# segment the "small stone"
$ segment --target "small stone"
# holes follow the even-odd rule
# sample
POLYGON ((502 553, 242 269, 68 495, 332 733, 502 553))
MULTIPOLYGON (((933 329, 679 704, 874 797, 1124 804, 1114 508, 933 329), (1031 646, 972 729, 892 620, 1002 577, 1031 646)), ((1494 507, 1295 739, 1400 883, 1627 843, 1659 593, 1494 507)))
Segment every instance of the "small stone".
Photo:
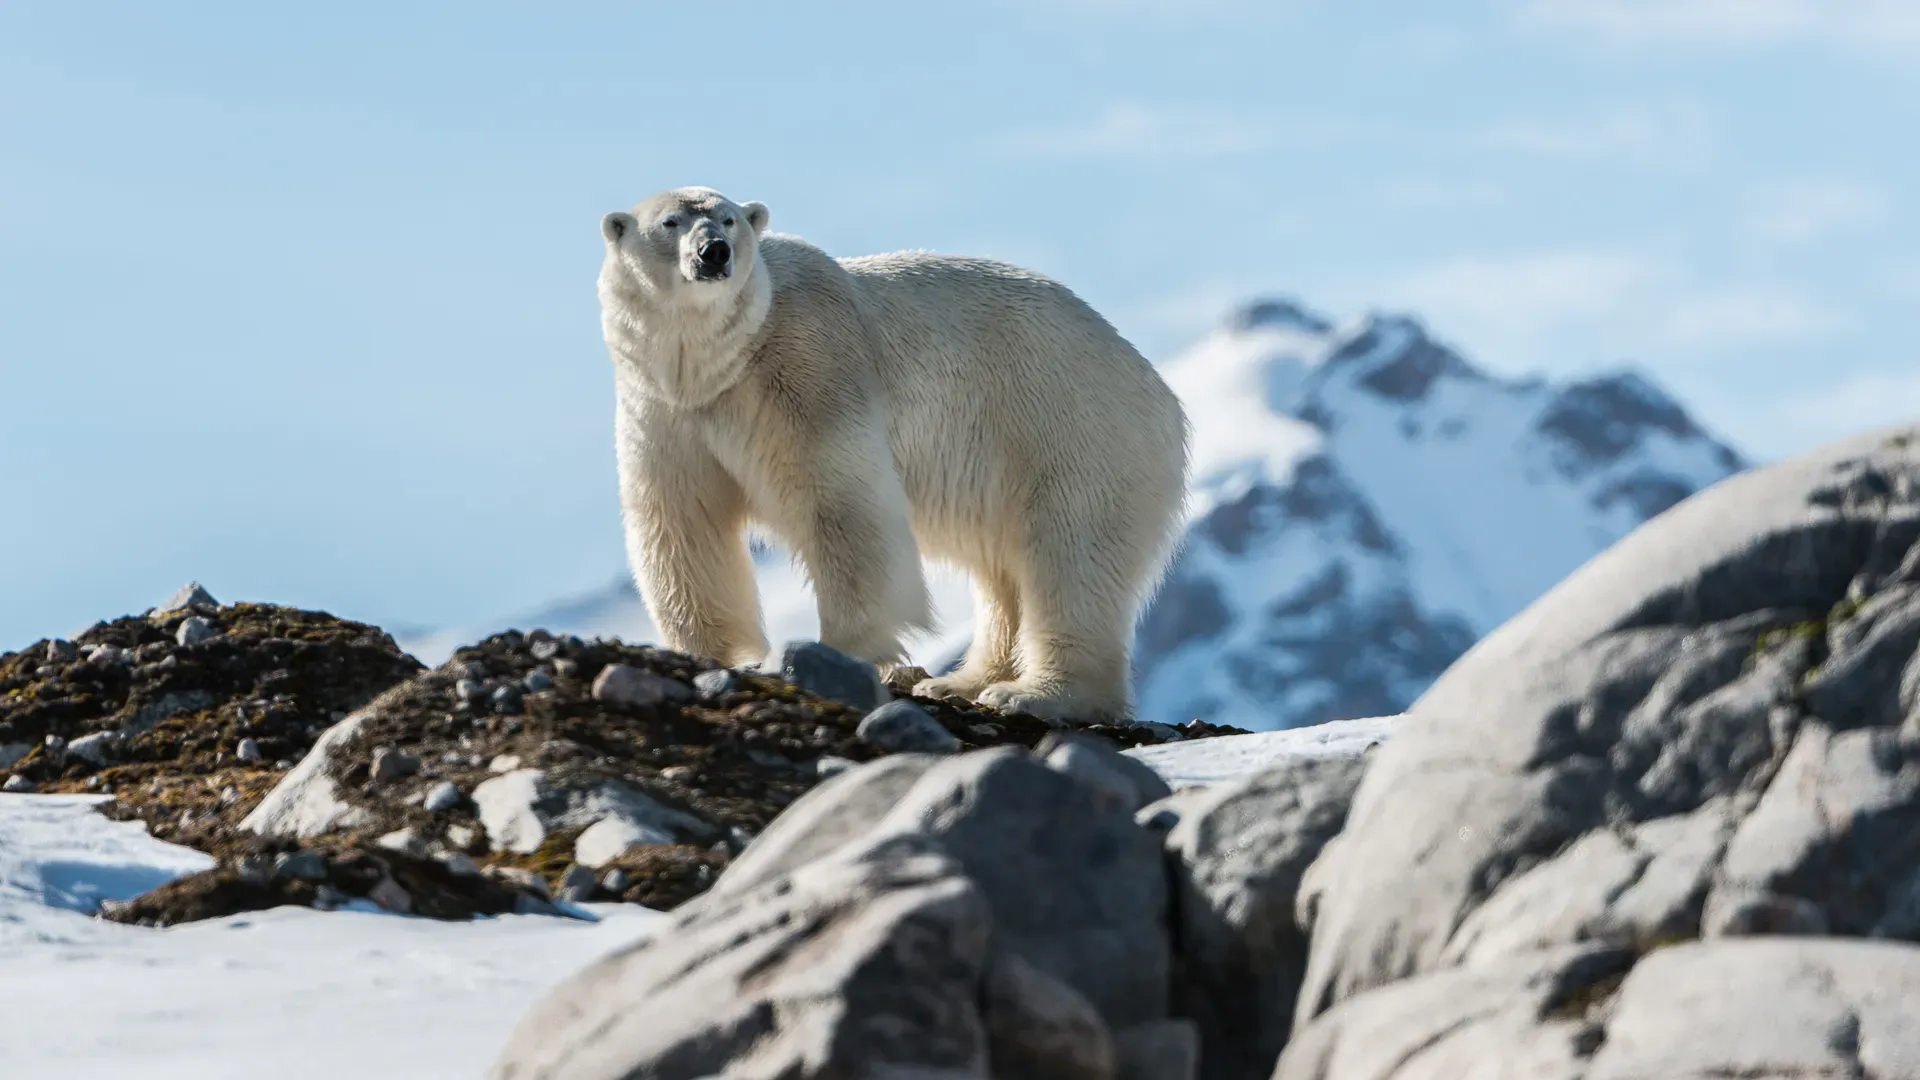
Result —
POLYGON ((236 746, 235 754, 238 760, 245 762, 259 762, 263 756, 256 740, 249 738, 242 738, 236 746))
POLYGON ((673 765, 660 770, 660 777, 670 782, 681 783, 688 783, 696 776, 696 769, 688 765, 673 765))
POLYGON ((452 810, 460 804, 464 797, 458 786, 450 781, 443 781, 427 791, 422 807, 430 813, 440 813, 452 810))
POLYGON ((740 686, 740 679, 734 671, 723 668, 700 673, 692 680, 696 689, 704 698, 713 699, 735 690, 740 686))
POLYGON ((519 714, 522 710, 522 692, 518 686, 506 685, 496 689, 491 696, 491 707, 496 714, 509 716, 519 714))
POLYGON ((488 764, 488 770, 493 773, 500 774, 511 772, 520 768, 522 764, 522 759, 519 755, 511 754, 502 754, 494 757, 488 764))
POLYGON ((602 669, 594 681, 591 692, 595 699, 606 703, 630 707, 648 707, 685 701, 693 697, 693 690, 679 681, 624 664, 611 664, 602 669))
POLYGON ((418 772, 421 763, 418 758, 401 752, 392 747, 379 747, 374 753, 370 767, 370 779, 375 783, 385 783, 418 772))
POLYGON ((579 863, 596 868, 618 859, 633 847, 645 845, 670 845, 675 841, 672 834, 658 827, 637 821, 629 817, 614 815, 602 819, 583 830, 574 842, 574 857, 579 863))
POLYGON ((313 882, 325 882, 329 877, 327 861, 319 852, 302 850, 278 856, 274 862, 273 875, 276 879, 292 879, 313 882))
POLYGON ((380 880, 368 893, 368 897, 385 910, 398 914, 409 914, 412 910, 411 896, 391 876, 383 876, 380 880))
POLYGON ((578 661, 568 658, 558 658, 553 661, 552 665, 555 675, 570 678, 578 675, 579 669, 578 661))
POLYGON ((481 875, 482 871, 476 862, 469 856, 462 852, 453 852, 444 856, 441 861, 447 870, 456 876, 468 877, 481 875))
POLYGON ((110 643, 96 645, 90 648, 85 655, 86 659, 90 662, 104 665, 116 662, 123 656, 123 650, 119 647, 110 643))
POLYGON ((68 745, 67 740, 57 734, 48 734, 42 742, 47 754, 56 765, 64 761, 68 745))
POLYGON ((315 910, 330 911, 336 910, 349 902, 351 898, 345 893, 331 884, 320 884, 317 889, 313 903, 315 910))
POLYGON ((19 774, 9 775, 4 784, 0 784, 0 791, 11 793, 30 793, 37 790, 37 785, 25 776, 19 774))
POLYGON ((600 881, 601 887, 611 894, 618 895, 624 893, 630 884, 630 878, 627 872, 623 869, 617 867, 605 872, 600 881))
POLYGON ((0 747, 0 769, 10 768, 29 755, 34 747, 28 743, 2 743, 0 747))
POLYGON ((428 845, 412 828, 402 828, 378 837, 375 842, 377 846, 388 850, 423 858, 428 853, 428 845))
POLYGON ((737 852, 742 851, 749 845, 755 837, 754 833, 741 826, 734 826, 729 830, 728 839, 729 845, 737 852))
POLYGON ((181 588, 159 607, 155 610, 155 614, 163 614, 200 607, 219 607, 218 603, 210 593, 197 582, 191 582, 181 588))
POLYGON ((474 679, 467 678, 456 681, 454 692, 457 699, 468 702, 476 702, 485 698, 486 692, 482 683, 474 679))
POLYGON ((495 879, 534 895, 543 900, 549 900, 553 897, 549 884, 543 876, 531 870, 517 867, 502 866, 489 868, 489 872, 495 879))
POLYGON ((970 725, 969 729, 972 734, 984 739, 996 739, 1002 735, 1002 729, 995 725, 982 723, 970 725))
POLYGON ((553 680, 546 672, 537 670, 532 672, 522 681, 522 685, 527 693, 537 693, 552 688, 553 680))
POLYGON ((175 637, 178 644, 184 647, 196 645, 215 636, 216 632, 211 621, 202 616, 196 615, 182 621, 176 630, 175 637))
POLYGON ((119 739, 118 732, 100 732, 73 739, 65 749, 70 756, 77 757, 98 767, 105 767, 114 761, 114 749, 119 739))
POLYGON ((557 640, 548 639, 534 642, 530 647, 530 652, 534 659, 544 662, 555 658, 560 651, 561 645, 557 640))
POLYGON ((591 901, 597 888, 597 883, 593 869, 576 863, 562 877, 557 895, 560 900, 575 903, 583 903, 591 901))
POLYGON ((61 663, 70 662, 78 656, 78 649, 72 642, 62 639, 53 639, 48 642, 45 652, 45 659, 51 663, 61 663))
POLYGON ((903 700, 888 703, 868 713, 860 722, 856 734, 860 740, 876 748, 890 752, 946 754, 958 751, 961 746, 960 740, 949 732, 932 714, 912 702, 903 700))
POLYGON ((237 863, 236 874, 239 880, 246 884, 261 887, 271 884, 275 860, 270 856, 258 854, 243 856, 237 863))
POLYGON ((447 842, 458 848, 463 849, 470 848, 476 837, 473 827, 463 824, 449 826, 446 831, 447 842))
POLYGON ((782 678, 792 685, 826 699, 836 701, 863 712, 875 709, 889 700, 890 695, 874 665, 850 656, 817 641, 790 641, 783 646, 779 658, 779 670, 782 678))
POLYGON ((287 771, 293 768, 295 762, 289 759, 279 759, 274 762, 274 768, 278 771, 287 771))
POLYGON ((814 771, 816 776, 822 779, 830 778, 857 767, 857 762, 841 757, 828 755, 820 758, 814 763, 814 771))

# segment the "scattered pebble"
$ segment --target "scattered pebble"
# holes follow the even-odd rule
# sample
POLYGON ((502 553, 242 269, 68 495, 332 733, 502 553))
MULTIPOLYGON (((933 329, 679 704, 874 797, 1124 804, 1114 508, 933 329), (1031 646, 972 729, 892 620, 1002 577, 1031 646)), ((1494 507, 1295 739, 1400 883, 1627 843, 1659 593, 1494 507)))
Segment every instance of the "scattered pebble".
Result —
POLYGON ((460 700, 468 702, 476 702, 486 697, 486 692, 481 682, 471 678, 466 678, 458 681, 455 685, 454 690, 456 697, 460 700))
POLYGON ((576 903, 584 903, 592 900, 597 887, 597 882, 593 870, 583 865, 575 863, 562 877, 557 895, 560 900, 576 903))
POLYGON ((383 876, 380 880, 368 893, 368 897, 385 910, 399 914, 409 914, 413 907, 410 895, 391 876, 383 876))
POLYGON ((617 895, 625 892, 631 883, 628 873, 624 870, 616 867, 607 871, 601 879, 600 884, 608 892, 617 895))
POLYGON ((513 754, 501 754, 493 758, 488 765, 489 771, 498 774, 502 774, 513 771, 521 767, 522 763, 521 756, 513 754))
POLYGON ((93 647, 86 652, 86 659, 90 662, 101 664, 108 664, 116 662, 123 656, 123 650, 118 646, 111 644, 101 644, 93 647))
POLYGON ((119 739, 118 732, 97 732, 73 740, 64 747, 68 755, 79 758, 98 767, 105 767, 115 760, 113 750, 119 739))
POLYGON ((30 793, 37 790, 37 785, 32 781, 23 775, 15 774, 8 777, 4 784, 0 784, 0 791, 11 793, 30 793))
POLYGON ((878 749, 899 753, 923 753, 944 754, 957 752, 961 746, 960 740, 949 732, 933 715, 914 703, 902 700, 888 703, 868 713, 860 722, 856 734, 860 740, 878 749))
POLYGON ((994 724, 971 724, 969 729, 972 734, 982 738, 997 738, 1002 734, 1001 729, 994 724))
POLYGON ((591 692, 594 699, 613 704, 635 707, 648 707, 670 702, 686 701, 693 697, 693 692, 685 683, 625 664, 610 664, 603 668, 594 681, 591 692))
POLYGON ((713 699, 735 690, 740 686, 740 679, 736 672, 723 668, 700 673, 694 678, 693 683, 697 691, 706 698, 713 699))
POLYGON ((444 856, 441 861, 448 871, 457 876, 479 876, 482 872, 477 863, 469 856, 462 852, 453 852, 444 856))
POLYGON ((177 591, 156 610, 155 614, 163 614, 205 606, 210 607, 219 607, 218 603, 210 593, 197 582, 190 582, 177 591))
POLYGON ((579 671, 579 663, 571 658, 557 658, 552 663, 553 671, 557 676, 570 678, 576 676, 579 671))
POLYGON ((684 783, 692 781, 696 775, 697 770, 690 765, 673 765, 660 770, 660 777, 671 782, 684 783))
POLYGON ((857 767, 857 762, 841 757, 829 755, 819 758, 814 764, 815 774, 822 779, 829 778, 857 767))
POLYGON ((522 710, 522 692, 518 686, 506 685, 496 689, 491 696, 491 704, 494 712, 501 715, 518 715, 522 710))
POLYGON ((175 633, 177 643, 183 647, 196 645, 215 636, 216 632, 211 621, 202 616, 196 615, 182 621, 175 633))
POLYGON ((428 845, 413 828, 402 828, 378 837, 375 841, 376 845, 385 849, 419 857, 428 855, 428 845))
POLYGON ((0 769, 10 768, 29 755, 33 748, 31 744, 25 743, 0 744, 0 769))
POLYGON ((792 641, 783 646, 780 657, 780 675, 788 682, 815 695, 864 711, 875 709, 889 700, 889 693, 875 665, 856 659, 818 641, 792 641))
POLYGON ((431 813, 441 813, 451 810, 460 805, 464 797, 459 787, 451 781, 442 781, 428 791, 423 802, 423 808, 431 813))
POLYGON ((460 849, 471 847, 476 837, 473 827, 462 824, 448 826, 446 833, 448 843, 460 849))
POLYGON ((277 856, 273 866, 273 876, 277 879, 292 879, 313 882, 325 882, 329 876, 327 861, 319 852, 302 850, 277 856))
POLYGON ((384 783, 417 772, 421 764, 417 757, 403 753, 392 747, 379 747, 374 753, 370 767, 370 779, 375 783, 384 783))
POLYGON ((242 738, 235 748, 235 754, 238 760, 245 762, 259 762, 263 756, 256 740, 249 738, 242 738))
POLYGON ((557 640, 548 639, 534 642, 530 647, 530 652, 534 659, 544 662, 554 659, 560 653, 561 645, 557 640))
POLYGON ((537 670, 524 677, 522 684, 527 693, 537 693, 552 688, 553 680, 546 672, 537 670))

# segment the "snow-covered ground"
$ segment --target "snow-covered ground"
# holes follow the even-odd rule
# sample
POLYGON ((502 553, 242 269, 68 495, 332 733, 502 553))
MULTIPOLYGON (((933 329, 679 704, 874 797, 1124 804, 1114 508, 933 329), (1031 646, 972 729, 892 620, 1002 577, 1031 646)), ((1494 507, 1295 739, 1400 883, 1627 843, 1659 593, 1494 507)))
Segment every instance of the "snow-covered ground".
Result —
MULTIPOLYGON (((206 855, 152 839, 138 823, 113 822, 91 810, 103 797, 0 795, 0 1076, 8 1080, 86 1080, 140 1076, 143 1080, 336 1079, 343 1076, 470 1078, 482 1074, 518 1017, 544 990, 606 952, 643 938, 664 916, 629 905, 586 905, 598 922, 542 916, 504 916, 459 924, 391 915, 368 907, 327 913, 289 907, 160 930, 119 925, 92 917, 102 900, 129 898, 210 865, 206 855)), ((1176 786, 1218 782, 1257 770, 1287 755, 1354 754, 1385 735, 1391 720, 1367 720, 1310 729, 1173 744, 1137 752, 1176 786)))

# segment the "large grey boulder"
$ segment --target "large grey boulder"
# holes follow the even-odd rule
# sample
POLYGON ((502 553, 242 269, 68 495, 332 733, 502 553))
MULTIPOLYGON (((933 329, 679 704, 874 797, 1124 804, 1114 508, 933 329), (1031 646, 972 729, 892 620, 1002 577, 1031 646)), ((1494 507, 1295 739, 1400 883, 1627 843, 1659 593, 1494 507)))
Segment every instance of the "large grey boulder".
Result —
POLYGON ((522 1018, 488 1075, 496 1080, 698 1080, 711 1077, 817 1078, 911 1076, 937 1080, 988 1080, 988 1032, 980 1006, 991 932, 989 905, 956 864, 923 841, 908 839, 874 846, 854 857, 819 861, 761 889, 688 905, 645 942, 600 961, 558 986, 522 1018))
MULTIPOLYGON (((1760 932, 1920 938, 1920 507, 1920 428, 1878 432, 1726 481, 1664 513, 1598 557, 1467 653, 1412 708, 1360 781, 1345 828, 1306 874, 1302 903, 1316 915, 1296 1028, 1374 1008, 1405 979, 1491 971, 1570 948, 1614 948, 1627 957, 1663 957, 1672 943, 1760 932)), ((1453 1075, 1399 1067, 1285 1075, 1368 1076, 1453 1075)), ((1631 1075, 1709 1075, 1679 1063, 1631 1075)), ((1731 1056, 1710 1075, 1747 1075, 1731 1056)))
POLYGON ((1272 768, 1241 782, 1208 789, 1185 806, 1165 839, 1176 881, 1176 990, 1178 1011, 1198 1022, 1203 1047, 1201 1075, 1209 1080, 1265 1080, 1284 1046, 1306 962, 1310 912, 1295 914, 1302 874, 1341 827, 1365 763, 1360 758, 1305 758, 1272 768))
POLYGON ((1920 1076, 1920 949, 1908 944, 1827 938, 1774 937, 1697 942, 1654 951, 1637 961, 1628 950, 1568 945, 1442 970, 1353 997, 1312 1021, 1295 1037, 1272 1075, 1275 1080, 1702 1080, 1710 1078, 1867 1078, 1920 1076))
MULTIPOLYGON (((882 759, 835 777, 795 803, 724 872, 711 891, 720 897, 755 887, 829 853, 897 837, 928 837, 960 864, 992 909, 997 943, 1089 999, 1109 1025, 1119 1028, 1167 1016, 1171 957, 1166 930, 1168 892, 1158 838, 1133 822, 1134 805, 1014 747, 1004 747, 945 758, 906 754, 882 759)), ((1131 778, 1138 764, 1088 741, 1076 753, 1105 761, 1098 771, 1131 778)))

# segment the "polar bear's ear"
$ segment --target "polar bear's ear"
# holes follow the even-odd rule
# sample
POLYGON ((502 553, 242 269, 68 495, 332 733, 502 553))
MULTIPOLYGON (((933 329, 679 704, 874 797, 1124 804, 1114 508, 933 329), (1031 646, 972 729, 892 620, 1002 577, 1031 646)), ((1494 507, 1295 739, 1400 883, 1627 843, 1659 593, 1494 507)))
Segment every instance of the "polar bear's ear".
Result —
POLYGON ((741 206, 749 223, 757 234, 764 232, 769 224, 770 216, 769 208, 763 203, 756 201, 751 201, 741 206))
POLYGON ((602 226, 603 237, 610 243, 617 243, 626 235, 637 229, 637 220, 629 213, 616 211, 607 214, 603 217, 602 226))

